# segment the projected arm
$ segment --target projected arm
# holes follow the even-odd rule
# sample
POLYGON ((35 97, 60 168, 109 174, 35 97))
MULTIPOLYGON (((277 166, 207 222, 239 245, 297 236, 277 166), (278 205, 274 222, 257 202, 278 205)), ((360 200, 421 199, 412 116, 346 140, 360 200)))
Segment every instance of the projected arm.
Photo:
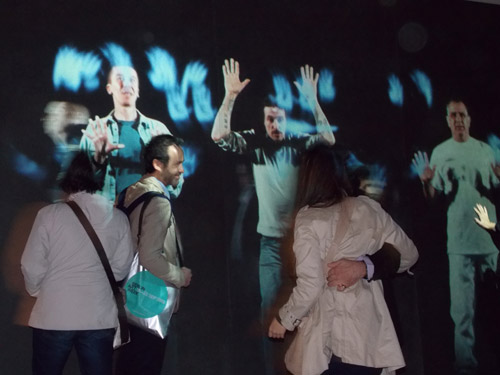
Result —
POLYGON ((231 132, 230 119, 235 100, 239 94, 246 86, 250 81, 249 79, 245 79, 242 83, 240 80, 239 73, 239 63, 232 58, 229 60, 225 60, 222 69, 224 78, 225 96, 221 106, 215 118, 211 135, 213 140, 217 141, 227 136, 231 132))
POLYGON ((335 143, 335 138, 330 125, 319 103, 317 95, 317 88, 319 76, 319 73, 314 74, 314 67, 307 65, 300 67, 302 82, 295 81, 294 83, 298 90, 306 99, 313 113, 316 123, 317 133, 320 134, 325 142, 332 145, 335 143))
POLYGON ((426 152, 417 151, 414 156, 412 163, 416 170, 422 183, 423 187, 424 196, 427 198, 433 198, 435 195, 435 188, 432 186, 431 182, 434 176, 436 168, 435 165, 432 169, 429 165, 429 160, 426 152))
POLYGON ((123 148, 126 146, 122 144, 113 144, 108 131, 108 126, 96 115, 95 121, 89 120, 89 124, 85 130, 82 130, 82 133, 90 140, 93 145, 94 151, 94 159, 97 163, 102 164, 106 161, 107 156, 114 150, 123 148))

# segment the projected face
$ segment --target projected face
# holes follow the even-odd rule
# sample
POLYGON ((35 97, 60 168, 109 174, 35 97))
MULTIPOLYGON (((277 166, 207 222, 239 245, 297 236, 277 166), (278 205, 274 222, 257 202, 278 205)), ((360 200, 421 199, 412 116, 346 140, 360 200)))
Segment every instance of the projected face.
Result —
POLYGON ((115 106, 131 107, 135 107, 136 100, 139 96, 139 87, 138 76, 136 72, 133 68, 124 66, 113 67, 110 74, 108 83, 106 86, 107 92, 112 95, 115 106))
POLYGON ((286 119, 285 112, 283 109, 276 107, 270 107, 266 106, 264 109, 264 122, 267 134, 274 141, 281 141, 284 139, 286 128, 286 119))
POLYGON ((160 174, 158 178, 167 186, 170 185, 175 188, 178 184, 181 176, 184 172, 183 166, 184 158, 184 154, 182 148, 178 146, 172 145, 168 147, 167 152, 169 156, 169 160, 167 164, 161 162, 161 167, 159 170, 160 174))
POLYGON ((87 108, 78 104, 67 102, 51 101, 46 106, 44 110, 43 123, 43 127, 46 134, 49 135, 56 144, 61 143, 67 144, 68 142, 69 127, 79 124, 88 124, 89 112, 87 108))
POLYGON ((447 108, 447 122, 452 134, 453 139, 458 142, 465 142, 469 137, 469 132, 470 124, 471 120, 468 114, 467 109, 464 103, 460 102, 450 102, 447 108))

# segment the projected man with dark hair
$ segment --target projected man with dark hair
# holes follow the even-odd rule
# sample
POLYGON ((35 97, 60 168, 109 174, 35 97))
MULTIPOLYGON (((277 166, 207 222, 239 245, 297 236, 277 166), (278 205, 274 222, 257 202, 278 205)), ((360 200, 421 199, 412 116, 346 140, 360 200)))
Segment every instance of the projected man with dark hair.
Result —
POLYGON ((267 106, 263 108, 265 135, 252 129, 239 132, 232 132, 230 123, 235 100, 251 80, 246 79, 242 82, 239 76, 239 63, 231 59, 224 62, 223 68, 225 95, 223 102, 216 116, 211 135, 213 140, 223 149, 242 154, 247 152, 251 158, 259 208, 259 218, 257 231, 261 236, 260 247, 259 274, 262 317, 266 314, 274 302, 281 284, 282 262, 280 252, 281 240, 289 226, 295 198, 299 156, 301 151, 318 142, 334 144, 335 140, 332 130, 317 98, 317 84, 319 76, 310 66, 301 67, 302 82, 295 82, 297 89, 307 99, 316 122, 317 135, 293 135, 288 132, 285 110, 276 106, 267 106))
POLYGON ((478 226, 471 218, 473 208, 477 202, 486 207, 494 222, 496 219, 495 208, 491 201, 492 190, 499 185, 500 165, 496 164, 493 151, 489 145, 470 136, 469 132, 471 120, 465 104, 460 100, 453 100, 448 103, 446 119, 451 132, 451 138, 436 146, 433 151, 429 162, 427 154, 419 151, 415 155, 413 163, 419 174, 426 198, 433 198, 439 194, 444 195, 449 202, 447 214, 447 250, 449 261, 450 291, 451 304, 450 311, 455 327, 455 365, 459 374, 472 374, 477 372, 477 361, 474 354, 475 335, 474 328, 475 302, 475 279, 483 275, 487 269, 496 269, 498 251, 488 233, 478 226))
MULTIPOLYGON (((140 155, 143 148, 156 134, 172 134, 162 122, 147 117, 137 110, 136 102, 139 97, 139 82, 137 73, 134 68, 127 66, 114 66, 109 73, 106 87, 107 93, 113 97, 114 110, 101 120, 97 115, 94 121, 90 120, 81 140, 80 147, 87 152, 92 159, 98 173, 103 175, 104 184, 101 193, 111 201, 125 188, 140 179, 142 170, 141 171, 140 155)), ((171 191, 174 197, 179 194, 182 184, 182 179, 176 191, 171 191)))

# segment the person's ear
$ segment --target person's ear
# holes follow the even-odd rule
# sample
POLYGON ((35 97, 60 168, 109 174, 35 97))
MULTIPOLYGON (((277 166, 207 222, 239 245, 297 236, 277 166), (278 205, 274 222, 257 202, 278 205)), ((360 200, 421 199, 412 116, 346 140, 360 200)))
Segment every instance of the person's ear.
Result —
POLYGON ((162 172, 164 167, 164 163, 157 159, 153 159, 153 161, 152 163, 155 170, 155 171, 162 172))
POLYGON ((112 95, 111 86, 109 83, 106 85, 106 90, 109 95, 112 95))

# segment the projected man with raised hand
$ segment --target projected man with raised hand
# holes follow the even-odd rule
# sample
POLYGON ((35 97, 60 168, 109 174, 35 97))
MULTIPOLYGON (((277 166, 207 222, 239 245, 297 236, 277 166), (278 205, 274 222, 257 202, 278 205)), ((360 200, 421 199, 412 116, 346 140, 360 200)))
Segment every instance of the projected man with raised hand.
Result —
POLYGON ((471 120, 465 104, 460 100, 453 100, 448 103, 446 119, 451 132, 451 138, 435 147, 429 161, 426 153, 420 151, 416 153, 412 163, 418 172, 427 198, 434 198, 438 193, 445 196, 449 202, 447 213, 447 250, 449 261, 451 307, 450 312, 455 325, 455 357, 457 374, 472 374, 477 372, 477 361, 474 354, 475 335, 474 328, 475 304, 475 279, 485 273, 487 269, 496 269, 498 251, 488 233, 478 226, 471 218, 472 208, 477 202, 486 207, 494 222, 496 219, 495 208, 491 201, 492 189, 499 185, 500 165, 495 164, 494 153, 490 146, 470 136, 469 132, 471 120))
POLYGON ((211 137, 222 149, 242 154, 247 153, 251 158, 259 208, 259 218, 257 232, 261 235, 260 248, 259 275, 261 298, 261 309, 263 317, 273 303, 281 284, 282 263, 280 253, 281 240, 288 228, 295 198, 299 156, 301 151, 317 142, 335 144, 335 139, 327 119, 320 106, 317 96, 317 84, 319 76, 311 66, 301 67, 302 81, 295 84, 300 93, 306 98, 314 115, 317 127, 317 135, 293 135, 287 132, 286 111, 276 106, 267 106, 263 108, 265 135, 252 129, 236 132, 231 130, 231 115, 236 98, 249 83, 249 78, 241 81, 239 75, 239 63, 233 59, 225 60, 222 68, 225 87, 225 97, 215 119, 211 137))
MULTIPOLYGON (((98 174, 103 174, 104 184, 101 193, 110 200, 114 201, 116 196, 124 189, 141 178, 142 174, 140 155, 143 148, 150 141, 153 136, 171 133, 163 123, 147 117, 137 110, 136 102, 139 97, 139 82, 137 72, 131 66, 113 66, 109 74, 106 89, 108 94, 112 96, 114 108, 107 116, 101 119, 97 115, 94 121, 91 120, 83 134, 80 145, 81 149, 86 150, 94 162, 98 174)), ((182 185, 182 180, 176 190, 172 192, 173 197, 178 196, 182 185)))

